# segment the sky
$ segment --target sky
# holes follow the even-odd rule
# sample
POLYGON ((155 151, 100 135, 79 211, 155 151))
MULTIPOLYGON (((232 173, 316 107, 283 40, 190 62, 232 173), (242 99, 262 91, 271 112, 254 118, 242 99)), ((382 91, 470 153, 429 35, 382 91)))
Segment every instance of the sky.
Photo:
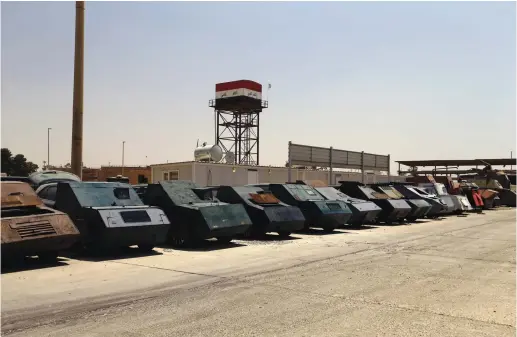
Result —
MULTIPOLYGON (((379 154, 390 154, 392 160, 497 158, 516 155, 516 2, 160 2, 86 2, 85 22, 84 129, 83 160, 85 166, 120 165, 122 160, 122 141, 125 141, 125 165, 139 165, 192 160, 197 140, 214 143, 214 112, 207 103, 215 97, 215 83, 243 79, 255 80, 266 86, 270 80, 269 107, 262 113, 260 121, 260 165, 284 165, 287 159, 288 142, 379 154)), ((55 165, 70 163, 71 143, 75 2, 1 2, 1 145, 41 166, 47 157, 47 128, 52 128, 50 138, 50 164, 55 165)))

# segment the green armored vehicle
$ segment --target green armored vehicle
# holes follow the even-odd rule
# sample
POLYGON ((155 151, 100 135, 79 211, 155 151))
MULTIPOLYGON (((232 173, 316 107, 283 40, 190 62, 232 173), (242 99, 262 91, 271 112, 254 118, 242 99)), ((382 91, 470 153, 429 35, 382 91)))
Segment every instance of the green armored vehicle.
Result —
POLYGON ((171 223, 171 227, 168 236, 168 241, 174 245, 179 247, 188 245, 200 240, 215 238, 219 241, 228 243, 236 236, 244 233, 251 227, 252 223, 243 205, 220 202, 216 199, 208 200, 202 200, 194 191, 199 187, 191 181, 165 181, 148 185, 143 200, 146 204, 159 207, 165 212, 171 223))

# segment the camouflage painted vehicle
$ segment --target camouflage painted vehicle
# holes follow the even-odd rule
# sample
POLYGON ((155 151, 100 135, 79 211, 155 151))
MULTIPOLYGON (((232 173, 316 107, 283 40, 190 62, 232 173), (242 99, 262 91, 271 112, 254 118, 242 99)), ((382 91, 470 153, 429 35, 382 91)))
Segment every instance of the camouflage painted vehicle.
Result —
POLYGON ((404 220, 412 210, 410 205, 405 200, 399 199, 392 199, 384 193, 377 192, 371 188, 359 182, 345 181, 340 181, 339 190, 344 193, 352 197, 362 199, 368 200, 373 202, 382 209, 378 216, 378 221, 390 224, 394 222, 404 222, 404 220))
POLYGON ((277 198, 281 201, 289 205, 299 207, 305 218, 305 228, 313 227, 320 228, 327 232, 332 232, 337 228, 346 224, 352 215, 351 211, 348 207, 346 203, 341 200, 327 200, 311 186, 299 183, 295 184, 291 183, 285 184, 262 184, 254 185, 272 193, 277 198))
POLYGON ((398 199, 405 200, 411 208, 411 212, 407 215, 406 220, 410 221, 414 221, 418 219, 421 219, 428 215, 432 215, 433 205, 440 202, 435 200, 430 196, 421 195, 420 193, 415 193, 412 187, 397 183, 381 183, 375 184, 368 185, 373 189, 379 192, 384 193, 394 200, 398 199))
POLYGON ((178 247, 189 245, 201 240, 215 238, 219 241, 227 243, 237 236, 243 234, 251 227, 252 223, 243 205, 220 202, 212 197, 208 200, 203 200, 193 191, 199 188, 192 181, 164 181, 148 185, 143 199, 146 204, 159 207, 164 210, 171 222, 171 226, 168 235, 168 241, 178 247))
POLYGON ((238 187, 226 186, 221 186, 216 189, 216 198, 224 202, 232 204, 242 204, 245 208, 249 216, 253 223, 249 231, 244 234, 247 236, 259 236, 268 232, 276 232, 282 237, 288 237, 292 232, 300 230, 304 228, 305 218, 298 207, 286 204, 277 199, 272 193, 264 191, 262 188, 253 186, 242 186, 238 187))
POLYGON ((170 225, 168 218, 162 210, 156 207, 151 207, 144 204, 130 185, 122 183, 110 182, 58 182, 57 187, 54 208, 68 214, 79 230, 81 234, 81 248, 107 250, 136 245, 143 251, 150 251, 157 245, 165 242, 170 225))
POLYGON ((23 182, 5 181, 1 183, 1 248, 3 261, 8 263, 10 259, 28 256, 37 255, 40 259, 48 261, 54 260, 58 257, 58 252, 69 248, 78 241, 80 236, 79 232, 68 215, 45 206, 29 184, 23 182))

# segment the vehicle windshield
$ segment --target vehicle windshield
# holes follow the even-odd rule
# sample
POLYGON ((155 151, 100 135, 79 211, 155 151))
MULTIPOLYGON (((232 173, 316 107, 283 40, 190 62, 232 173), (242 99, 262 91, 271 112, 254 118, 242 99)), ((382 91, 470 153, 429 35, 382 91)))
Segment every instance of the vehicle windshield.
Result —
POLYGON ((193 203, 203 203, 203 200, 192 190, 198 187, 193 183, 189 181, 161 181, 160 184, 171 200, 175 205, 179 205, 193 203))
POLYGON ((395 199, 400 199, 405 197, 399 192, 392 187, 390 186, 381 186, 380 188, 382 192, 389 196, 390 198, 395 199))
POLYGON ((315 189, 310 186, 298 184, 287 184, 283 186, 298 200, 304 201, 305 200, 325 200, 323 196, 318 193, 315 189))
POLYGON ((342 200, 347 201, 350 199, 347 195, 332 187, 316 187, 316 190, 321 194, 327 199, 342 200))
POLYGON ((413 187, 414 191, 415 191, 425 196, 429 196, 436 195, 436 192, 434 188, 427 188, 413 187), (428 189, 430 189, 429 192, 428 191, 427 193, 428 189))

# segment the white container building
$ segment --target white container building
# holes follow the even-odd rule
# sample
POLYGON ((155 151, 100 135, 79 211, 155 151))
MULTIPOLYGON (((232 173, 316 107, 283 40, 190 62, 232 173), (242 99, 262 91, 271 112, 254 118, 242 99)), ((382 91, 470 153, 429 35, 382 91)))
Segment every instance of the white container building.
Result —
MULTIPOLYGON (((220 163, 187 161, 188 162, 182 162, 159 164, 151 165, 151 181, 154 183, 161 181, 174 180, 190 180, 201 186, 217 186, 221 185, 238 186, 257 183, 286 183, 288 180, 288 167, 258 166, 249 166, 220 163)), ((292 181, 299 180, 320 180, 332 184, 337 184, 340 180, 351 181, 362 181, 362 176, 360 172, 352 172, 333 170, 331 178, 329 171, 291 168, 292 181)), ((373 172, 365 172, 365 183, 388 182, 388 176, 383 174, 377 174, 373 172)), ((390 176, 390 181, 405 181, 405 178, 401 176, 390 176)))

